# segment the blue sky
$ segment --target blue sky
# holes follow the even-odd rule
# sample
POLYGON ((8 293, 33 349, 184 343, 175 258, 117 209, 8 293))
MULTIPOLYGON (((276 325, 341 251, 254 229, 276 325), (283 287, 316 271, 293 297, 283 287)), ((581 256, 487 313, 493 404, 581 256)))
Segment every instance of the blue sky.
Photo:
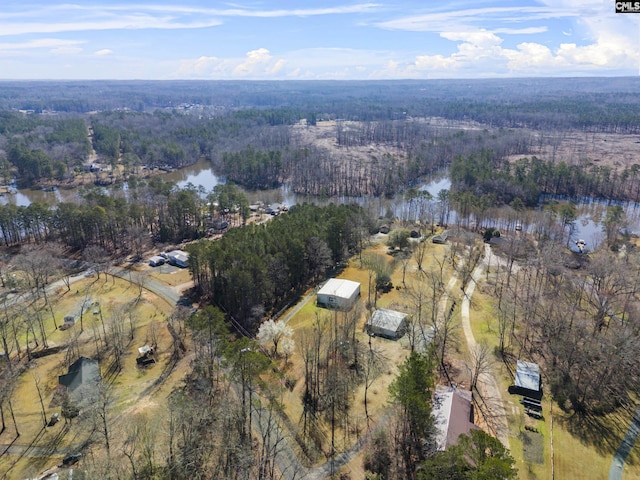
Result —
POLYGON ((132 4, 117 0, 62 2, 55 0, 29 1, 3 0, 0 12, 0 79, 399 79, 520 77, 527 76, 597 76, 638 75, 640 64, 640 14, 615 14, 613 0, 552 0, 473 1, 386 0, 376 1, 336 0, 238 0, 227 2, 208 0, 132 0, 132 4))

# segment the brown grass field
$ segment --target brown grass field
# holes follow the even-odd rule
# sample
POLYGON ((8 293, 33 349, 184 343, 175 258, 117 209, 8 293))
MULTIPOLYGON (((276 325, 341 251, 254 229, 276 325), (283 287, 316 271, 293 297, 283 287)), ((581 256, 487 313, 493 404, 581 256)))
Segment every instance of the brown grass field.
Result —
MULTIPOLYGON (((613 455, 632 417, 628 412, 620 412, 598 419, 581 419, 563 412, 546 397, 543 401, 544 420, 532 420, 524 414, 518 398, 506 393, 512 378, 506 365, 496 359, 494 368, 501 386, 509 418, 511 451, 516 461, 520 479, 552 479, 551 438, 553 434, 553 461, 554 479, 606 478, 613 455)), ((157 416, 165 409, 167 395, 180 384, 190 367, 189 354, 170 369, 170 337, 164 324, 172 309, 168 304, 146 290, 135 308, 136 328, 124 359, 124 369, 114 380, 115 403, 112 411, 114 443, 121 442, 131 421, 138 415, 157 416), (148 370, 137 370, 135 363, 137 347, 150 341, 152 325, 156 326, 160 362, 148 370)), ((11 418, 7 418, 8 429, 0 436, 2 452, 10 443, 14 453, 0 456, 0 478, 29 478, 59 463, 64 453, 68 453, 87 439, 86 427, 78 422, 67 428, 61 423, 46 429, 42 428, 42 415, 35 384, 39 381, 48 417, 60 408, 50 406, 58 376, 66 372, 64 351, 36 359, 22 375, 13 395, 14 410, 21 435, 17 439, 11 418), (29 446, 54 452, 46 455, 19 454, 29 446)), ((57 324, 84 299, 88 288, 106 320, 113 309, 137 298, 138 288, 123 279, 83 278, 73 284, 70 291, 60 287, 55 298, 54 309, 57 324)), ((369 389, 370 428, 374 428, 389 404, 388 387, 409 350, 407 340, 393 341, 375 337, 370 340, 387 360, 387 367, 369 389)), ((489 276, 483 276, 471 302, 471 323, 476 340, 495 346, 498 342, 491 285, 495 272, 493 268, 489 276)), ((285 365, 281 360, 280 369, 295 384, 292 391, 284 390, 282 400, 291 424, 298 425, 302 415, 303 364, 297 350, 285 365)), ((353 393, 353 402, 350 414, 352 430, 336 434, 338 450, 347 448, 368 431, 363 402, 364 386, 359 386, 353 393)), ((395 288, 377 299, 377 306, 409 312, 412 307, 402 283, 402 270, 397 263, 391 277, 395 288)), ((330 311, 316 307, 310 290, 311 299, 289 321, 297 337, 304 328, 310 328, 317 316, 332 315, 330 311)), ((99 316, 90 311, 85 315, 84 331, 78 338, 78 350, 81 355, 95 356, 95 345, 91 339, 92 329, 102 329, 99 316)), ((455 381, 462 386, 468 384, 463 367, 467 350, 462 333, 459 329, 457 347, 452 349, 450 362, 455 381)), ((367 270, 360 267, 359 257, 354 257, 338 277, 360 282, 362 303, 369 299, 367 270)), ((151 270, 150 277, 176 288, 188 287, 190 280, 187 270, 166 271, 151 270)), ((46 320, 50 346, 67 344, 79 331, 80 324, 66 331, 56 330, 50 317, 46 320)), ((341 470, 355 480, 364 479, 363 457, 362 452, 341 470)), ((636 446, 625 468, 625 479, 640 478, 640 454, 636 446)), ((448 253, 448 247, 428 242, 426 269, 448 253)), ((365 253, 374 252, 393 262, 384 243, 386 236, 380 235, 365 253)), ((370 338, 363 332, 368 313, 363 307, 357 328, 359 341, 368 342, 370 338)), ((419 276, 413 259, 406 271, 406 285, 417 283, 419 276)), ((324 437, 323 453, 328 454, 329 425, 320 426, 324 437)), ((445 268, 445 281, 454 273, 448 261, 445 268)), ((315 464, 325 463, 326 455, 315 457, 315 464)))
MULTIPOLYGON (((87 439, 86 426, 75 420, 68 429, 62 421, 52 427, 43 429, 42 409, 38 400, 36 382, 39 383, 48 419, 55 412, 60 412, 60 406, 51 406, 58 381, 58 375, 66 373, 65 351, 32 360, 28 368, 20 377, 12 398, 15 417, 21 435, 16 438, 14 426, 10 418, 6 418, 8 428, 0 436, 2 452, 10 443, 16 455, 3 454, 0 458, 0 478, 29 478, 59 463, 64 454, 72 452, 87 439), (51 455, 39 456, 34 454, 50 450, 51 455), (20 454, 28 447, 33 447, 24 456, 20 454)), ((185 374, 184 367, 180 363, 162 383, 155 384, 169 363, 171 340, 165 325, 165 320, 172 310, 168 304, 149 292, 145 292, 133 310, 135 321, 134 338, 129 345, 123 359, 124 369, 113 381, 113 391, 117 400, 113 413, 115 420, 111 429, 116 443, 120 440, 132 415, 144 411, 151 415, 155 409, 161 406, 167 394, 185 374), (151 330, 155 330, 158 347, 158 363, 143 371, 136 367, 137 347, 151 342, 151 330)), ((60 289, 54 303, 55 320, 59 325, 67 313, 76 311, 76 307, 85 298, 87 287, 93 300, 97 302, 105 320, 109 318, 112 310, 137 298, 139 290, 127 281, 108 277, 107 281, 93 277, 83 279, 71 285, 71 290, 67 292, 65 287, 60 289)), ((94 329, 101 331, 102 327, 99 314, 94 314, 93 309, 85 313, 83 322, 84 332, 80 333, 80 323, 65 331, 55 329, 51 316, 47 321, 49 347, 68 344, 76 335, 79 355, 95 357, 96 349, 92 337, 94 329)), ((101 360, 100 369, 104 377, 109 358, 101 360)))

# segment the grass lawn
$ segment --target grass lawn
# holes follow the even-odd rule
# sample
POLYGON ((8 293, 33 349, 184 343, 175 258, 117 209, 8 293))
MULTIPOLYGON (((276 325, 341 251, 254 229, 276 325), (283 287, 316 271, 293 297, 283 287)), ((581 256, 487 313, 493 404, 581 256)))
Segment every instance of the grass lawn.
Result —
MULTIPOLYGON (((554 404, 552 411, 548 396, 543 398, 543 420, 536 420, 528 417, 519 401, 520 397, 507 394, 507 388, 512 382, 512 375, 504 363, 496 359, 495 367, 502 390, 509 419, 511 452, 516 462, 520 479, 551 479, 551 433, 553 434, 554 458, 553 465, 555 477, 560 479, 607 478, 613 456, 621 441, 632 418, 632 413, 620 410, 604 417, 585 419, 563 412, 554 404), (544 462, 539 462, 541 448, 544 462), (551 432, 551 416, 553 416, 553 432, 551 432), (531 427, 537 431, 529 431, 524 427, 531 427)), ((499 343, 497 320, 494 313, 496 299, 491 296, 492 287, 486 283, 484 276, 472 299, 470 311, 472 329, 477 342, 485 341, 492 347, 497 347, 499 343)), ((636 445, 625 466, 624 479, 640 479, 640 448, 636 445)))
MULTIPOLYGON (((410 350, 407 338, 396 341, 375 337, 369 337, 364 331, 364 326, 369 314, 365 306, 369 300, 374 304, 374 292, 369 293, 369 270, 363 268, 359 256, 352 259, 338 277, 361 283, 361 297, 358 316, 357 335, 359 341, 371 345, 385 360, 385 368, 367 389, 367 407, 370 418, 369 427, 374 428, 388 405, 388 387, 397 374, 397 367, 406 357, 410 350)), ((407 295, 405 286, 420 284, 422 275, 418 270, 414 260, 410 258, 403 272, 402 263, 387 253, 388 249, 384 242, 384 236, 380 235, 381 241, 372 244, 363 253, 362 257, 372 254, 379 255, 392 268, 391 279, 394 288, 387 293, 379 294, 376 302, 378 308, 387 308, 412 313, 411 298, 407 295)), ((292 391, 285 392, 283 400, 287 414, 294 425, 298 425, 303 414, 301 400, 304 387, 304 365, 300 354, 296 351, 290 359, 285 373, 287 377, 294 380, 295 385, 292 391)), ((345 437, 344 432, 340 432, 335 436, 340 449, 346 448, 352 445, 358 437, 366 432, 368 426, 364 406, 364 385, 360 384, 353 390, 352 405, 349 412, 351 431, 345 437)), ((294 338, 299 345, 303 330, 312 328, 317 319, 331 318, 332 315, 344 315, 344 313, 316 307, 314 293, 312 289, 306 294, 311 296, 308 302, 289 320, 288 325, 294 329, 294 338)), ((428 243, 423 267, 426 271, 436 264, 436 258, 441 262, 447 247, 428 243)), ((361 454, 341 470, 349 473, 352 479, 364 479, 361 454)), ((327 424, 322 427, 325 440, 330 436, 330 431, 327 424)), ((315 458, 315 465, 327 461, 323 454, 315 458)), ((444 266, 445 276, 451 272, 450 266, 444 266)), ((326 453, 327 445, 322 448, 326 453)))
MULTIPOLYGON (((86 440, 88 433, 87 426, 78 419, 68 428, 62 421, 51 427, 43 428, 43 415, 38 393, 38 386, 43 400, 47 421, 53 413, 60 413, 60 407, 51 403, 58 384, 58 376, 67 373, 67 349, 56 353, 33 359, 17 381, 12 397, 12 403, 20 436, 16 438, 13 422, 5 412, 7 428, 0 436, 0 444, 12 444, 17 447, 43 448, 51 452, 51 456, 33 457, 33 448, 28 456, 4 455, 0 458, 0 476, 4 475, 8 478, 21 478, 30 477, 60 462, 61 458, 86 440)), ((157 389, 170 389, 178 380, 175 374, 160 386, 155 385, 171 355, 171 338, 167 331, 165 321, 171 310, 167 303, 148 292, 144 292, 131 311, 133 322, 133 336, 123 357, 124 369, 112 381, 114 396, 112 435, 115 444, 124 435, 132 414, 148 408, 152 410, 157 401, 163 402, 167 395, 157 395, 157 389), (146 370, 136 368, 137 347, 151 342, 153 337, 157 343, 159 363, 146 370), (153 401, 148 399, 153 392, 153 401)), ((111 316, 124 306, 132 304, 138 296, 138 289, 126 281, 109 277, 107 281, 93 277, 83 279, 71 285, 71 291, 64 287, 50 297, 58 325, 66 314, 79 314, 78 308, 90 296, 93 305, 83 315, 83 332, 79 323, 67 330, 56 329, 51 315, 44 316, 49 346, 69 344, 75 342, 73 360, 79 356, 96 357, 95 334, 103 335, 101 315, 108 327, 111 316)), ((128 338, 130 330, 128 314, 121 319, 128 338)), ((103 377, 110 361, 108 357, 101 360, 100 366, 103 377)), ((25 340, 24 335, 21 339, 23 354, 25 340)))

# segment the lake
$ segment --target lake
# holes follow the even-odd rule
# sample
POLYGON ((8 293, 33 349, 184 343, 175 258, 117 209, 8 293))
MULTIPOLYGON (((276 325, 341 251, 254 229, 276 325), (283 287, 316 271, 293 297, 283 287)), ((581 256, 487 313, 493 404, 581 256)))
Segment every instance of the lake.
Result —
MULTIPOLYGON (((404 195, 399 194, 392 198, 343 197, 331 198, 310 197, 293 193, 287 184, 278 189, 262 191, 246 191, 250 203, 261 201, 266 204, 279 203, 289 206, 306 202, 322 205, 330 203, 357 203, 379 217, 395 217, 410 221, 416 221, 421 218, 427 221, 433 220, 437 222, 440 215, 438 197, 440 191, 450 189, 451 183, 446 172, 440 172, 427 179, 415 189, 428 192, 433 199, 428 200, 423 197, 410 202, 405 201, 404 195)), ((580 239, 584 239, 588 250, 594 250, 605 238, 601 222, 605 215, 607 207, 615 203, 606 201, 582 198, 571 200, 577 205, 578 217, 573 226, 569 240, 569 247, 577 252, 575 242, 580 239)), ((208 161, 200 160, 192 166, 174 170, 162 175, 164 180, 175 183, 178 187, 183 188, 190 184, 196 187, 202 187, 206 193, 210 193, 216 185, 226 182, 224 178, 214 174, 208 161)), ((78 188, 68 189, 57 188, 51 191, 46 191, 39 189, 17 189, 16 193, 0 196, 0 204, 14 203, 20 206, 26 206, 35 202, 50 204, 73 201, 78 197, 78 188)), ((633 233, 640 233, 640 207, 634 203, 617 203, 623 206, 628 219, 628 230, 633 233)), ((483 220, 483 226, 492 226, 503 229, 511 225, 507 220, 495 218, 483 220)), ((451 210, 448 221, 451 225, 457 221, 456 212, 451 210)), ((127 187, 126 183, 117 187, 118 191, 126 193, 127 187)), ((106 192, 113 192, 113 188, 105 188, 106 192)), ((550 197, 542 197, 541 201, 550 197)), ((567 199, 555 198, 560 201, 567 199)))

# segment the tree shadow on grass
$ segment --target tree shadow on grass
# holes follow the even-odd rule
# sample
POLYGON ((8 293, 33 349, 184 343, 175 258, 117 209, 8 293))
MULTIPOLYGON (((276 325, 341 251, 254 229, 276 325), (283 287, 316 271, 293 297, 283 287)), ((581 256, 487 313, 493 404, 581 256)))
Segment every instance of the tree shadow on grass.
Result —
POLYGON ((62 447, 63 442, 70 428, 70 424, 62 425, 58 432, 44 443, 35 448, 34 449, 33 453, 37 455, 32 457, 29 461, 30 465, 36 472, 52 466, 52 457, 66 455, 70 453, 74 450, 74 447, 62 447))
MULTIPOLYGON (((606 416, 588 415, 582 415, 574 414, 565 418, 559 417, 556 421, 573 436, 577 438, 584 444, 595 449, 600 455, 613 457, 619 447, 631 423, 634 413, 622 408, 606 416)), ((635 464, 640 463, 640 453, 634 448, 626 461, 630 464, 635 464)))

